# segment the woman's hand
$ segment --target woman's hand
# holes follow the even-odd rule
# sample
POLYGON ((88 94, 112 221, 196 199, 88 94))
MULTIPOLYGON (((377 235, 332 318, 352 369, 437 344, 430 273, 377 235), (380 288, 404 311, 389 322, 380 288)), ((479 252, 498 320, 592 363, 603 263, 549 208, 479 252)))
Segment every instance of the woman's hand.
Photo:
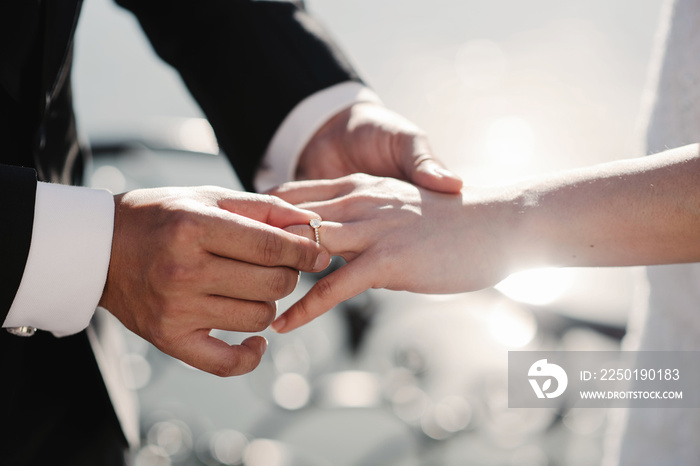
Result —
MULTIPOLYGON (((342 256, 348 264, 318 281, 306 295, 273 323, 273 328, 280 332, 290 331, 312 320, 341 302, 371 288, 381 288, 431 293, 448 293, 480 289, 496 283, 508 274, 502 246, 507 223, 513 219, 506 215, 508 204, 503 193, 488 188, 466 189, 460 194, 441 194, 391 178, 380 178, 359 174, 334 180, 296 182, 283 185, 271 193, 291 203, 319 214, 324 220, 319 230, 321 245, 333 255, 342 256)), ((307 225, 298 225, 287 229, 313 239, 314 231, 307 225)))
MULTIPOLYGON (((372 287, 436 293, 474 290, 495 284, 514 271, 541 266, 621 266, 665 264, 700 261, 700 243, 696 237, 700 227, 700 145, 694 144, 646 157, 624 160, 545 175, 508 186, 463 188, 460 195, 439 194, 396 180, 357 175, 331 181, 292 183, 281 187, 274 194, 316 212, 325 220, 321 228, 321 244, 332 253, 347 258, 349 264, 319 281, 311 291, 272 325, 279 331, 287 331, 311 320, 343 300, 372 287)), ((307 226, 293 226, 294 231, 311 238, 312 230, 307 226)))

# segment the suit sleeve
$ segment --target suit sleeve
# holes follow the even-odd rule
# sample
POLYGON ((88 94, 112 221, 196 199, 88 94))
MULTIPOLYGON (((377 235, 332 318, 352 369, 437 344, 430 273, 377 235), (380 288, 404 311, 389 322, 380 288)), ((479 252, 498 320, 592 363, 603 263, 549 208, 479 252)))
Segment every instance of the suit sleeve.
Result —
POLYGON ((0 257, 3 263, 0 269, 0 323, 4 322, 12 304, 22 279, 31 244, 37 181, 36 172, 30 169, 4 165, 0 165, 0 215, 3 225, 0 229, 0 257))
POLYGON ((198 3, 191 0, 116 0, 119 4, 131 10, 139 20, 157 53, 179 71, 185 83, 202 108, 213 127, 220 145, 231 161, 246 189, 253 190, 253 177, 268 144, 279 125, 296 104, 316 92, 345 81, 361 81, 354 70, 316 21, 308 15, 300 1, 210 0, 198 3))

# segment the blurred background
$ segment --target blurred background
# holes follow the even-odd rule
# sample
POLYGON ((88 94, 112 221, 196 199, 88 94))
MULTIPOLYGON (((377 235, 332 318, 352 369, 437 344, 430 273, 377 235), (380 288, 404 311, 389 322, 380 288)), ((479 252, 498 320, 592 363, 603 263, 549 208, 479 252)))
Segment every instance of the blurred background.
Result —
MULTIPOLYGON (((250 375, 224 380, 190 369, 129 334, 124 365, 134 372, 133 384, 141 400, 143 446, 136 454, 137 465, 525 465, 594 465, 600 462, 609 412, 570 406, 557 411, 507 409, 506 363, 509 349, 609 350, 619 348, 634 294, 634 269, 561 269, 526 272, 509 278, 494 289, 463 295, 427 296, 371 290, 303 328, 285 336, 264 332, 271 344, 261 366, 250 375)), ((641 155, 640 106, 662 1, 462 0, 356 0, 349 2, 310 0, 306 5, 327 27, 386 105, 409 118, 429 132, 435 153, 470 184, 499 183, 549 171, 641 155)), ((78 30, 74 77, 79 122, 96 149, 90 184, 118 191, 148 186, 214 184, 234 188, 239 186, 201 114, 175 73, 156 58, 133 17, 107 0, 87 0, 78 30)), ((303 294, 317 276, 304 276, 298 291, 279 305, 281 310, 303 294)), ((231 342, 243 340, 237 334, 219 334, 231 342)))

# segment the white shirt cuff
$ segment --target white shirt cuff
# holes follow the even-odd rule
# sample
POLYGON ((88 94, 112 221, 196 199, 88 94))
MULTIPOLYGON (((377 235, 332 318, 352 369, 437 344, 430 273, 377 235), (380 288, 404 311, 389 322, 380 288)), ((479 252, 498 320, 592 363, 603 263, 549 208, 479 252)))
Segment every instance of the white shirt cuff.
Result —
POLYGON ((379 96, 359 82, 347 81, 316 92, 296 105, 279 126, 266 151, 261 166, 256 175, 254 182, 257 191, 262 192, 294 179, 297 164, 301 153, 312 136, 331 118, 354 103, 363 102, 372 102, 381 103, 379 96))
POLYGON ((114 217, 114 198, 108 191, 80 187, 43 183, 38 183, 31 245, 24 273, 18 290, 3 327, 29 326, 48 331, 59 337, 76 333, 87 327, 101 297, 106 280, 110 259, 114 217))

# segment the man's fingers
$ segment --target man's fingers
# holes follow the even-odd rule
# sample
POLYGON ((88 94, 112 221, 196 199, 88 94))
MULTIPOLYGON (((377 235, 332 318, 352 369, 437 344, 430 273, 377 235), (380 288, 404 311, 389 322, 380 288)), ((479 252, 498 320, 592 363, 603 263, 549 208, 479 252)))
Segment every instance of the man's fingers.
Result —
POLYGON ((221 377, 226 377, 245 374, 256 368, 260 361, 267 347, 267 342, 263 337, 255 336, 246 339, 239 345, 230 345, 223 341, 210 336, 207 330, 201 330, 194 333, 184 344, 180 344, 176 348, 166 349, 169 354, 196 368, 221 377))
POLYGON ((201 309, 196 316, 196 321, 191 322, 193 326, 239 332, 259 332, 265 330, 275 318, 277 307, 275 301, 248 301, 217 296, 207 296, 202 302, 201 309))
POLYGON ((212 255, 210 260, 202 270, 197 272, 199 281, 202 285, 202 292, 213 295, 255 301, 272 301, 281 299, 291 293, 297 285, 299 274, 297 270, 286 267, 265 267, 212 255))
POLYGON ((280 198, 268 195, 248 194, 244 196, 240 193, 236 193, 236 197, 226 198, 226 197, 219 199, 218 204, 219 207, 232 213, 236 214, 276 227, 283 228, 289 225, 303 223, 307 222, 311 219, 316 217, 316 214, 293 205, 286 202, 280 198))
POLYGON ((433 191, 441 192, 451 194, 459 193, 463 185, 462 179, 457 175, 445 168, 439 163, 428 153, 413 154, 408 162, 408 176, 410 181, 414 184, 433 191))
MULTIPOLYGON (((245 217, 237 216, 233 218, 220 217, 212 220, 208 234, 204 239, 203 248, 212 253, 227 258, 234 258, 240 261, 271 267, 283 266, 309 272, 323 270, 330 261, 330 255, 313 241, 307 239, 245 217)), ((308 223, 308 220, 302 222, 308 223)))
POLYGON ((286 333, 307 323, 331 309, 340 303, 357 295, 370 288, 372 283, 370 262, 365 266, 361 257, 316 282, 308 293, 272 323, 272 329, 280 333, 286 333))
POLYGON ((447 193, 458 193, 462 187, 462 181, 460 177, 447 169, 434 156, 427 137, 419 133, 415 134, 408 133, 402 135, 401 143, 397 145, 398 149, 398 162, 406 176, 406 180, 418 186, 435 191, 447 193))

